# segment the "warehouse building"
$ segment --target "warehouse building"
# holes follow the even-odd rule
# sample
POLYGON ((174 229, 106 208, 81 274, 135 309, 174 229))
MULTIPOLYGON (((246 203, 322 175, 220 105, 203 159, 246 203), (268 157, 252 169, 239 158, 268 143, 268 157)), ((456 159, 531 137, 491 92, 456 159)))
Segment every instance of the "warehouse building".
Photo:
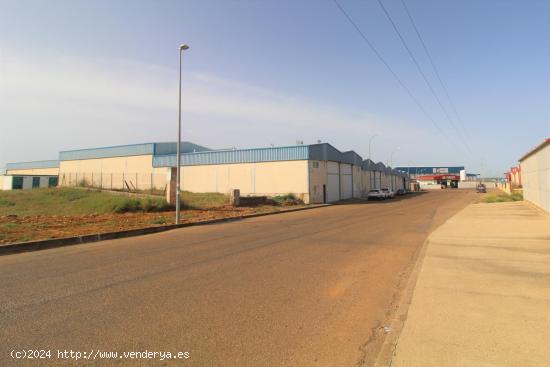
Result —
POLYGON ((521 178, 524 199, 529 201, 548 212, 550 212, 550 138, 548 138, 532 150, 520 158, 521 178))
POLYGON ((421 189, 458 188, 461 180, 461 175, 464 179, 461 181, 466 181, 468 177, 464 166, 420 166, 414 167, 398 167, 395 169, 407 174, 411 179, 417 181, 421 189))
MULTIPOLYGON (((354 151, 341 152, 328 143, 282 147, 216 150, 187 142, 182 142, 181 169, 181 189, 193 192, 212 192, 227 193, 234 189, 239 189, 242 196, 273 196, 293 193, 307 203, 323 203, 365 196, 371 188, 387 187, 394 190, 408 187, 406 174, 369 160, 365 161, 354 151)), ((172 168, 176 166, 176 143, 147 143, 66 151, 60 152, 57 171, 60 186, 86 186, 114 190, 140 191, 145 190, 166 190, 173 177, 172 168)))
MULTIPOLYGON (((248 149, 208 151, 182 155, 182 188, 189 191, 226 192, 234 188, 239 188, 242 195, 258 195, 273 196, 292 192, 307 203, 323 203, 365 196, 371 186, 365 178, 375 174, 363 169, 364 162, 358 154, 352 151, 341 152, 328 143, 320 144, 248 149)), ((154 167, 174 167, 176 158, 176 154, 154 157, 154 167)), ((399 188, 406 188, 405 175, 396 171, 391 172, 400 178, 399 188)), ((378 166, 379 176, 386 168, 378 166)), ((381 181, 379 185, 382 186, 386 181, 381 181)))
POLYGON ((5 170, 0 175, 0 190, 25 189, 51 187, 58 186, 58 172, 59 162, 56 160, 48 160, 46 161, 23 162, 15 163, 8 163, 5 170))
MULTIPOLYGON (((139 190, 164 189, 166 185, 166 170, 154 166, 154 157, 176 153, 176 143, 170 142, 136 144, 64 151, 59 153, 59 186, 84 186, 99 187, 107 189, 126 190, 134 191, 139 190)), ((188 153, 211 150, 211 149, 189 142, 181 142, 181 152, 188 153)))

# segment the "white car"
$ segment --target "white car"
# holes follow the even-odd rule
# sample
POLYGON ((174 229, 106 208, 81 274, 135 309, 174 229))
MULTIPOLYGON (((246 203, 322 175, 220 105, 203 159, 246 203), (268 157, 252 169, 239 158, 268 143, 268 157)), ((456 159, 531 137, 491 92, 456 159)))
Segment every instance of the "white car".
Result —
POLYGON ((386 194, 381 191, 382 190, 377 189, 373 189, 368 192, 367 196, 369 200, 375 199, 379 200, 383 200, 386 199, 386 194))
POLYGON ((386 197, 387 198, 393 198, 395 195, 395 193, 391 190, 387 188, 383 188, 380 190, 386 197))

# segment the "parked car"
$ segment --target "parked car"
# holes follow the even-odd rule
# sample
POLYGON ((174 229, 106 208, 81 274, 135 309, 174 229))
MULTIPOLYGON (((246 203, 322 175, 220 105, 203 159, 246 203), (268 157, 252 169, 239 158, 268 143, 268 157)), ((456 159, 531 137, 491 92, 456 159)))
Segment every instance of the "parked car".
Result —
POLYGON ((381 190, 377 189, 373 189, 368 192, 367 198, 370 200, 374 199, 378 200, 382 200, 386 199, 386 195, 381 190))
POLYGON ((387 188, 382 188, 381 190, 386 196, 386 198, 393 198, 395 195, 395 193, 389 189, 387 188))
POLYGON ((477 185, 476 190, 477 193, 486 193, 487 191, 486 192, 486 187, 485 185, 480 183, 480 184, 477 185))
POLYGON ((395 194, 400 196, 401 195, 405 195, 406 193, 407 192, 403 189, 398 189, 395 193, 395 194))

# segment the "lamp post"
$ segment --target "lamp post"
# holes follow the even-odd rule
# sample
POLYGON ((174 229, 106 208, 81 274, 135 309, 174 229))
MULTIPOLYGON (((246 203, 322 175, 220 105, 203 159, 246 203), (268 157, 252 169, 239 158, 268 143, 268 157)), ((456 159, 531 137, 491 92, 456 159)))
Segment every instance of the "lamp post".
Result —
POLYGON ((177 173, 176 182, 176 216, 175 218, 176 224, 180 224, 180 177, 181 155, 181 93, 182 71, 182 51, 189 49, 189 45, 183 44, 179 46, 179 96, 178 100, 179 104, 178 109, 178 133, 176 145, 176 175, 177 173))

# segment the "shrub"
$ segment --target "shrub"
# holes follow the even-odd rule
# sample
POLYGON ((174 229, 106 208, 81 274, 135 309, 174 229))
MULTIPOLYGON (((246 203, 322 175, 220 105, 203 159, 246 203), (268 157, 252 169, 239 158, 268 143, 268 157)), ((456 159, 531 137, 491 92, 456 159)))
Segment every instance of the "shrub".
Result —
POLYGON ((132 198, 128 198, 126 199, 116 203, 113 208, 113 212, 117 213, 134 212, 142 210, 140 201, 132 198))
POLYGON ((272 199, 276 204, 281 205, 294 205, 303 204, 303 201, 299 199, 292 193, 287 193, 289 194, 274 196, 272 199))
POLYGON ((84 178, 82 179, 77 182, 77 186, 80 187, 89 187, 93 185, 86 179, 84 178))
POLYGON ((158 199, 146 198, 142 204, 143 211, 150 212, 168 211, 171 207, 165 200, 162 199, 158 199))
POLYGON ((490 195, 484 196, 486 197, 481 198, 481 201, 487 203, 504 202, 519 201, 523 200, 523 195, 520 193, 514 193, 511 195, 503 193, 502 194, 490 195))
POLYGON ((55 189, 47 193, 51 195, 56 195, 71 202, 85 198, 89 195, 87 191, 89 190, 83 190, 67 189, 55 190, 55 189))
POLYGON ((0 198, 0 206, 14 206, 15 204, 15 202, 5 199, 0 198))
POLYGON ((158 217, 160 218, 156 218, 151 221, 152 224, 166 224, 168 222, 167 218, 163 217, 158 217))

